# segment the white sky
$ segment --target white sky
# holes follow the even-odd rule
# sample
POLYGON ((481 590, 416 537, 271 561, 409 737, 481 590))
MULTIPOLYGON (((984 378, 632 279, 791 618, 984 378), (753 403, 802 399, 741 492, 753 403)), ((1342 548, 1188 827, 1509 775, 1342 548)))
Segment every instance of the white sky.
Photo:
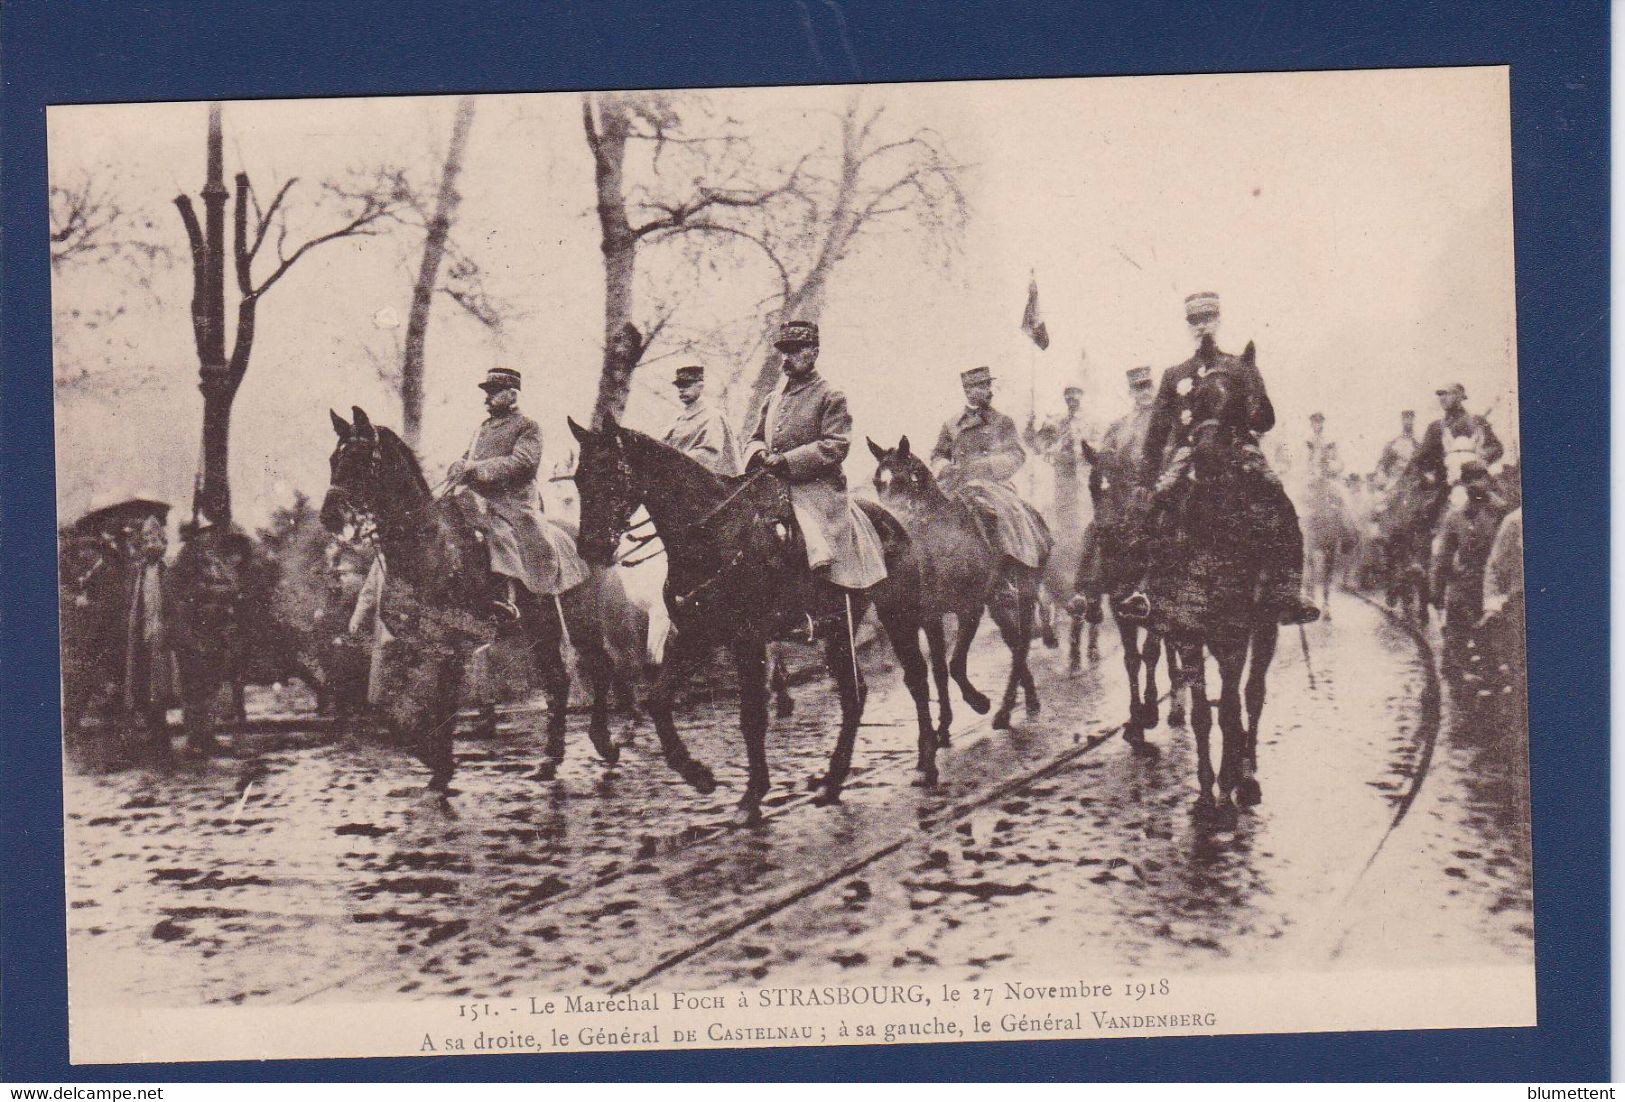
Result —
MULTIPOLYGON (((971 222, 951 267, 895 238, 877 239, 839 268, 823 318, 823 372, 849 394, 860 438, 929 440, 959 403, 958 370, 988 362, 1001 380, 998 404, 1023 421, 1036 372, 1039 412, 1058 409, 1061 384, 1080 379, 1101 425, 1123 409, 1122 371, 1142 362, 1161 370, 1190 354, 1180 303, 1189 291, 1216 290, 1225 301, 1220 346, 1237 353, 1252 338, 1282 421, 1270 443, 1302 438, 1308 413, 1320 408, 1354 466, 1369 467, 1406 406, 1432 419, 1434 386, 1459 379, 1513 445, 1516 416, 1508 85, 1504 68, 1376 72, 991 82, 874 87, 898 125, 931 124, 965 163, 971 222), (1036 275, 1053 345, 1036 354, 1018 330, 1030 270, 1036 275)), ((554 457, 569 449, 563 416, 590 414, 599 366, 603 282, 591 169, 574 94, 481 97, 464 173, 458 234, 487 269, 490 288, 520 310, 501 345, 442 298, 429 332, 425 456, 433 473, 460 453, 483 415, 473 384, 499 359, 525 372, 524 408, 539 419, 554 457)), ((306 257, 263 301, 252 366, 233 413, 233 489, 240 517, 254 524, 298 487, 317 497, 325 487, 329 408, 361 404, 385 424, 400 420, 369 355, 391 359, 399 332, 374 323, 381 310, 405 316, 417 247, 406 237, 333 243, 306 257)), ((70 312, 125 306, 108 346, 68 331, 63 338, 93 360, 110 346, 119 387, 76 395, 58 406, 59 508, 73 516, 99 493, 151 489, 184 506, 195 469, 201 409, 188 313, 191 274, 185 262, 160 275, 153 295, 126 292, 110 265, 65 272, 54 285, 59 325, 76 326, 70 312)), ((453 103, 450 97, 229 103, 225 111, 227 174, 246 167, 263 195, 291 175, 309 200, 316 180, 387 160, 428 169, 444 144, 453 103)), ((202 187, 205 108, 200 103, 52 108, 48 121, 53 182, 90 170, 119 205, 150 217, 183 262, 187 249, 171 197, 202 187)), ((847 88, 715 92, 719 107, 785 150, 827 134, 847 88)), ((641 372, 627 423, 656 430, 671 414, 668 359, 641 372)), ((713 298, 690 309, 724 316, 767 292, 761 270, 724 267, 713 298)), ((866 480, 872 462, 859 442, 848 474, 866 480)), ((309 213, 294 232, 331 224, 309 213)))

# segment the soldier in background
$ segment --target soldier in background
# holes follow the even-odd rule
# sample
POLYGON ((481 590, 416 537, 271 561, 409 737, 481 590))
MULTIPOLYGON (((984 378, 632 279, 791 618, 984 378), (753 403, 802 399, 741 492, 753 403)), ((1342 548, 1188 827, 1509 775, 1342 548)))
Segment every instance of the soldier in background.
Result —
POLYGON ((1432 604, 1444 613, 1441 674, 1451 678, 1463 672, 1470 635, 1484 613, 1484 577, 1491 550, 1507 510, 1504 502, 1494 491, 1487 469, 1478 460, 1468 460, 1461 469, 1461 481, 1466 500, 1448 511, 1435 542, 1430 573, 1432 604))
POLYGON ((967 404, 964 410, 944 423, 932 454, 933 472, 947 493, 963 492, 984 517, 984 533, 995 549, 1031 569, 1044 567, 1052 546, 1051 537, 1041 518, 1017 493, 1010 481, 1026 460, 1014 420, 993 408, 993 376, 985 365, 961 372, 961 382, 967 404))
POLYGON ((663 442, 704 464, 712 473, 725 477, 735 477, 739 472, 740 461, 733 433, 723 413, 704 397, 705 369, 699 365, 678 367, 673 382, 684 408, 665 433, 663 442))
POLYGON ((1381 488, 1385 490, 1396 482, 1403 473, 1420 446, 1415 434, 1415 410, 1401 410, 1401 433, 1386 444, 1376 468, 1376 477, 1381 488))

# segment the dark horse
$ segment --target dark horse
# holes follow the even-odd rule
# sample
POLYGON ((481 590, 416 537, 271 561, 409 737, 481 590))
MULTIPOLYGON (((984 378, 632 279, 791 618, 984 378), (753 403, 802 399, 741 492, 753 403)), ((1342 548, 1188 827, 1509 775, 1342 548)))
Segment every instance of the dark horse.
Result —
POLYGON ((761 801, 768 791, 766 650, 768 641, 789 627, 815 622, 824 645, 826 662, 840 696, 841 728, 816 802, 836 802, 849 769, 865 694, 853 644, 854 627, 872 602, 889 637, 915 704, 919 729, 917 767, 926 786, 935 786, 937 775, 925 660, 918 646, 920 573, 908 536, 896 519, 878 505, 862 504, 881 537, 889 577, 865 592, 840 589, 807 568, 783 483, 762 471, 731 480, 714 475, 697 461, 642 434, 611 424, 596 432, 570 422, 581 447, 576 476, 581 502, 581 548, 590 563, 609 565, 638 505, 644 506, 666 550, 669 567, 664 593, 675 630, 647 705, 667 763, 695 789, 707 794, 717 787, 711 770, 691 757, 673 722, 674 694, 714 646, 727 645, 735 658, 740 690, 740 718, 750 777, 739 806, 741 822, 759 822, 761 801))
MULTIPOLYGON (((1081 448, 1090 468, 1088 484, 1094 511, 1094 535, 1100 566, 1098 583, 1106 594, 1125 592, 1136 585, 1144 570, 1144 512, 1136 498, 1139 455, 1101 454, 1085 441, 1081 448)), ((1162 634, 1152 625, 1120 615, 1113 601, 1113 617, 1119 632, 1123 661, 1130 691, 1129 716, 1123 726, 1124 739, 1137 744, 1159 723, 1159 693, 1156 671, 1165 644, 1162 634)), ((1183 726, 1185 718, 1177 651, 1171 645, 1166 648, 1173 691, 1169 714, 1170 725, 1183 726)))
MULTIPOLYGON (((331 413, 338 443, 330 458, 330 485, 321 510, 322 524, 337 533, 351 517, 370 517, 387 567, 380 616, 395 638, 385 647, 381 712, 394 737, 413 744, 430 773, 429 790, 444 793, 454 772, 453 739, 466 663, 476 648, 495 639, 504 624, 490 600, 488 555, 474 527, 452 500, 434 497, 411 450, 391 429, 374 426, 361 408, 353 407, 354 425, 331 413)), ((563 756, 570 677, 563 658, 559 605, 518 588, 519 628, 532 641, 529 654, 540 675, 549 703, 546 752, 537 777, 550 780, 563 756)), ((608 733, 609 662, 592 615, 573 617, 569 606, 592 597, 590 579, 560 599, 581 666, 595 693, 588 736, 602 758, 613 765, 619 754, 608 733)))
POLYGON ((972 505, 943 491, 904 435, 896 449, 886 449, 869 440, 867 444, 879 463, 873 481, 882 503, 899 517, 919 552, 921 571, 921 608, 939 702, 938 742, 947 746, 952 718, 948 686, 950 674, 968 705, 980 715, 989 709, 989 699, 970 682, 966 668, 967 656, 985 609, 990 612, 1012 657, 1002 703, 993 720, 994 729, 1008 729, 1018 687, 1023 689, 1028 716, 1037 714, 1041 703, 1027 662, 1044 568, 1031 568, 995 550, 984 537, 972 505), (946 654, 944 616, 954 614, 958 626, 951 659, 946 654))
POLYGON ((1212 806, 1216 779, 1221 806, 1258 804, 1262 794, 1256 779, 1258 726, 1265 699, 1266 677, 1276 649, 1279 631, 1273 606, 1265 599, 1266 564, 1280 559, 1265 543, 1274 527, 1271 494, 1247 429, 1245 396, 1228 371, 1220 368, 1200 379, 1191 395, 1193 478, 1180 490, 1174 534, 1168 545, 1153 551, 1151 580, 1154 617, 1176 649, 1191 693, 1192 721, 1197 743, 1199 803, 1212 806), (1222 756, 1216 778, 1210 759, 1211 710, 1206 696, 1204 650, 1214 656, 1221 678, 1218 721, 1222 736, 1222 756))

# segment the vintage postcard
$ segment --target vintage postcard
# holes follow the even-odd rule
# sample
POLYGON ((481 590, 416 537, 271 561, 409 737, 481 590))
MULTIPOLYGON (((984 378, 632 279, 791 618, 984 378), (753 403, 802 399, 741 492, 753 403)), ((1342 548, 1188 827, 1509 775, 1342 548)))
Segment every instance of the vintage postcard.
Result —
POLYGON ((942 1042, 1532 1025, 1536 1023, 1508 70, 1473 68, 685 91, 66 106, 48 112, 64 713, 66 866, 72 1060, 79 1063, 942 1042))

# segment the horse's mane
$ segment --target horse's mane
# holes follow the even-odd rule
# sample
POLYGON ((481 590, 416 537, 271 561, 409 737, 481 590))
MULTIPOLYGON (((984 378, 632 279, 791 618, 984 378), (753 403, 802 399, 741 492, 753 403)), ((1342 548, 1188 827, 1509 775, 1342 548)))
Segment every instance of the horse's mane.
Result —
POLYGON ((673 483, 681 490, 711 498, 718 498, 740 480, 716 475, 701 462, 681 451, 638 431, 622 427, 618 432, 628 449, 636 452, 656 468, 656 474, 661 480, 673 483))
POLYGON ((429 494, 429 485, 422 471, 421 464, 412 450, 393 430, 387 427, 377 426, 375 430, 380 446, 381 454, 392 468, 398 468, 407 473, 413 486, 425 497, 429 494))

